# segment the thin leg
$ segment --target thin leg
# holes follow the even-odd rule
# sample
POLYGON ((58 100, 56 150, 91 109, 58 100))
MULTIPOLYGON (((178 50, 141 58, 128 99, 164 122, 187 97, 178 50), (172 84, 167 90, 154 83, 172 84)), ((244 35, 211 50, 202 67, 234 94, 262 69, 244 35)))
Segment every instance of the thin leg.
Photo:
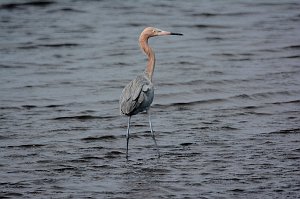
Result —
POLYGON ((154 140, 155 145, 158 155, 158 157, 160 157, 160 153, 159 150, 155 137, 153 130, 152 125, 150 114, 149 110, 147 113, 148 113, 149 121, 150 128, 152 136, 153 142, 154 140))
POLYGON ((129 116, 128 119, 128 125, 126 137, 127 141, 126 150, 126 158, 128 161, 128 151, 129 137, 130 123, 131 116, 129 116))

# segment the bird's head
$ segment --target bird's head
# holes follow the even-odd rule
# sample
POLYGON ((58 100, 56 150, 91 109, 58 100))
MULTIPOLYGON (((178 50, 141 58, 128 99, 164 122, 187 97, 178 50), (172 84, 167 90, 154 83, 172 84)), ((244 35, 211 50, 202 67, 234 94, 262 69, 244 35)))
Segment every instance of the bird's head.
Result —
POLYGON ((181 35, 181 36, 184 34, 171 32, 161 30, 153 27, 148 27, 146 28, 145 28, 141 34, 142 35, 144 35, 148 37, 160 36, 169 35, 181 35))

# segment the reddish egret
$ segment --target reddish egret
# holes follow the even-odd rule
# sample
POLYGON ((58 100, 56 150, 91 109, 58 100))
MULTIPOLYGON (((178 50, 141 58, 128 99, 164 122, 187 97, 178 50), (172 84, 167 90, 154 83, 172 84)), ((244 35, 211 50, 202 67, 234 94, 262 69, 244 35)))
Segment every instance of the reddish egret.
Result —
POLYGON ((175 33, 164 31, 156 28, 150 27, 146 27, 140 35, 139 40, 140 46, 143 51, 148 57, 148 61, 146 69, 143 74, 138 76, 127 85, 125 87, 122 92, 120 99, 120 110, 121 114, 128 116, 128 125, 126 137, 127 141, 126 150, 126 157, 128 160, 128 150, 129 136, 130 124, 131 116, 146 111, 148 115, 149 119, 149 123, 152 137, 159 157, 160 157, 159 149, 156 142, 155 137, 152 126, 149 109, 154 97, 154 87, 152 81, 153 74, 155 65, 155 56, 153 51, 148 44, 148 39, 151 37, 169 35, 183 35, 180 33, 175 33))

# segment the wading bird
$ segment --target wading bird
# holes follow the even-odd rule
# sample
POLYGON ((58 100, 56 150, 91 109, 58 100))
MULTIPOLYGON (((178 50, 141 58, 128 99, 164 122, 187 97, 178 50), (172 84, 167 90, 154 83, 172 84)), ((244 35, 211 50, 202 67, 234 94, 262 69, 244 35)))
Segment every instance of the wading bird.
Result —
POLYGON ((154 87, 152 81, 153 74, 155 66, 155 55, 153 51, 148 44, 148 40, 150 37, 170 35, 184 35, 180 33, 175 33, 164 31, 156 28, 150 27, 146 27, 140 35, 139 39, 139 43, 142 50, 148 57, 148 61, 146 69, 143 74, 138 76, 127 85, 125 87, 122 92, 120 99, 120 113, 124 115, 128 116, 128 124, 126 137, 127 141, 126 150, 126 157, 128 160, 128 148, 129 138, 130 124, 131 116, 146 111, 148 115, 149 119, 149 123, 152 137, 159 157, 160 157, 159 149, 156 142, 155 137, 152 126, 149 109, 154 97, 154 87))

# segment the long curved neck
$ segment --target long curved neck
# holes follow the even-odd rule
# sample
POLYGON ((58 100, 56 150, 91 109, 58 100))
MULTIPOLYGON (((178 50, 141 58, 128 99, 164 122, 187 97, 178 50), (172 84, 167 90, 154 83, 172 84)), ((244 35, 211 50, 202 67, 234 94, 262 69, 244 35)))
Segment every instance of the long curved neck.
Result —
POLYGON ((147 56, 148 57, 148 61, 147 66, 145 72, 145 73, 149 78, 151 82, 152 80, 153 74, 155 66, 155 55, 153 51, 148 44, 148 38, 150 38, 146 35, 144 35, 142 34, 139 39, 140 46, 141 48, 147 56))

